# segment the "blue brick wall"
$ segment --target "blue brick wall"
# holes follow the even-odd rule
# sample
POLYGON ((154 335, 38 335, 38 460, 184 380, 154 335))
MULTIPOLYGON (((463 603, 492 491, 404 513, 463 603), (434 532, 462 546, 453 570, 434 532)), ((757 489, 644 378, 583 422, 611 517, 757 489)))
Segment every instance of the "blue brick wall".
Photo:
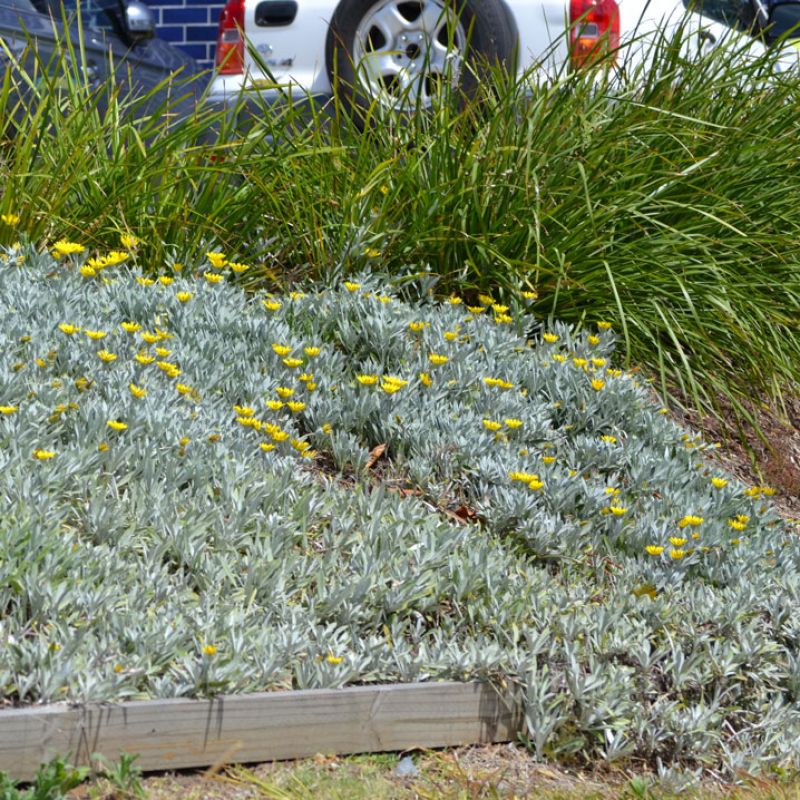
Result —
POLYGON ((176 46, 196 59, 201 68, 209 68, 213 66, 220 13, 224 5, 224 0, 220 2, 210 2, 210 0, 149 0, 148 4, 154 14, 158 36, 176 46))

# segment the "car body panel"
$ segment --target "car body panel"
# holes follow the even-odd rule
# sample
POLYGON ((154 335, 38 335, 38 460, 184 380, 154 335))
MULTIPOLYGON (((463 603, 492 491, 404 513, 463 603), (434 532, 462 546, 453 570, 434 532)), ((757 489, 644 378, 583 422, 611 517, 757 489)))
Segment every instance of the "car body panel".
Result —
MULTIPOLYGON (((247 0, 245 7, 245 33, 247 43, 244 74, 213 76, 209 89, 209 101, 231 103, 242 94, 254 91, 269 99, 295 89, 299 95, 328 95, 331 91, 325 60, 326 45, 329 23, 340 0, 299 0, 298 14, 290 25, 279 27, 258 27, 255 22, 255 8, 259 0, 247 0)), ((724 42, 740 41, 754 56, 764 52, 764 44, 735 26, 687 8, 680 0, 618 0, 620 16, 621 40, 627 48, 626 58, 637 59, 644 58, 650 42, 648 35, 656 31, 668 36, 682 25, 686 34, 684 46, 700 53, 724 42)), ((568 3, 563 0, 503 0, 517 31, 519 46, 518 66, 521 73, 535 66, 540 73, 555 73, 562 69, 568 57, 568 3)), ((719 0, 719 4, 740 2, 740 0, 719 0)))

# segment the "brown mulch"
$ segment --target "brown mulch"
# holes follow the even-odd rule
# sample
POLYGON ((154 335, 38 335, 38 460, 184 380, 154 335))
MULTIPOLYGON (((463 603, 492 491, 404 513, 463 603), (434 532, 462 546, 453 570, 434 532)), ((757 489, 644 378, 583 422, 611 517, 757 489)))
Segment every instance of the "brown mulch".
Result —
POLYGON ((695 412, 685 413, 673 411, 676 421, 700 431, 707 441, 719 442, 722 446, 709 458, 738 479, 751 485, 767 485, 777 490, 777 494, 770 499, 782 516, 793 522, 800 522, 800 396, 785 399, 783 408, 774 403, 751 401, 748 410, 757 422, 760 433, 750 425, 739 431, 732 409, 722 403, 723 420, 708 416, 702 417, 695 412))

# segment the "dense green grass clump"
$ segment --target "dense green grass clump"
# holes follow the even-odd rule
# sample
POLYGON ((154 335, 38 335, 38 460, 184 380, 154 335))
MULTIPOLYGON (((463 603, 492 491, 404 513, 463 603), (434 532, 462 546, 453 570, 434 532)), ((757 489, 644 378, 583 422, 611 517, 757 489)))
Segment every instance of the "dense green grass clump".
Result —
MULTIPOLYGON (((254 113, 242 132, 226 114, 205 110, 177 125, 170 122, 167 106, 135 121, 136 103, 112 85, 91 93, 76 77, 40 79, 27 89, 24 114, 12 113, 15 93, 2 94, 6 137, 21 129, 0 155, 1 210, 22 216, 21 226, 36 241, 64 236, 108 248, 124 230, 141 237, 152 269, 197 259, 213 245, 260 260, 253 281, 344 275, 372 263, 399 279, 419 273, 434 275, 442 291, 526 286, 539 291, 538 314, 574 323, 595 315, 616 320, 628 359, 647 366, 700 405, 714 403, 717 394, 748 394, 752 386, 775 393, 800 382, 800 271, 797 266, 800 224, 793 211, 800 203, 796 100, 800 83, 797 73, 773 77, 770 57, 746 58, 735 47, 700 56, 673 37, 651 45, 642 67, 623 62, 608 73, 568 73, 515 82, 502 75, 465 113, 456 112, 457 98, 444 98, 437 113, 387 120, 375 109, 366 136, 336 101, 323 113, 299 104, 254 113)), ((25 75, 9 73, 8 81, 24 83, 25 75)))
POLYGON ((797 760, 800 627, 793 612, 800 596, 800 544, 764 501, 770 487, 746 487, 706 465, 701 452, 708 446, 658 412, 645 387, 610 363, 617 334, 600 320, 594 333, 532 322, 521 295, 505 306, 403 302, 382 282, 370 277, 309 295, 250 296, 226 284, 244 270, 213 253, 200 274, 153 282, 122 266, 79 272, 85 253, 61 258, 25 248, 7 250, 0 277, 0 692, 16 702, 182 696, 385 681, 485 678, 510 682, 524 703, 529 744, 538 756, 616 760, 634 755, 662 763, 754 770, 797 760), (387 450, 374 466, 369 452, 382 443, 387 450))

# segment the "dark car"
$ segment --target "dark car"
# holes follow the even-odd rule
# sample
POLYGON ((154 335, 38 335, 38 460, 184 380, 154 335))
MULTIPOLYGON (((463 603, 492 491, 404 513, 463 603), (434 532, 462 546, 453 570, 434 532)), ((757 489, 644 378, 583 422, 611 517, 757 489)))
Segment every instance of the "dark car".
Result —
POLYGON ((71 44, 75 59, 79 59, 82 45, 84 54, 81 69, 91 87, 101 87, 112 72, 124 95, 130 91, 147 98, 138 113, 156 110, 168 97, 174 105, 176 97, 184 98, 170 109, 177 116, 183 116, 194 108, 194 92, 187 81, 199 73, 193 59, 168 43, 156 37, 153 17, 146 5, 138 0, 0 0, 0 76, 17 61, 30 75, 36 61, 43 65, 56 65, 59 60, 58 53, 69 61, 69 53, 64 55, 66 41, 71 44), (178 74, 175 84, 168 82, 155 91, 169 76, 178 74))

